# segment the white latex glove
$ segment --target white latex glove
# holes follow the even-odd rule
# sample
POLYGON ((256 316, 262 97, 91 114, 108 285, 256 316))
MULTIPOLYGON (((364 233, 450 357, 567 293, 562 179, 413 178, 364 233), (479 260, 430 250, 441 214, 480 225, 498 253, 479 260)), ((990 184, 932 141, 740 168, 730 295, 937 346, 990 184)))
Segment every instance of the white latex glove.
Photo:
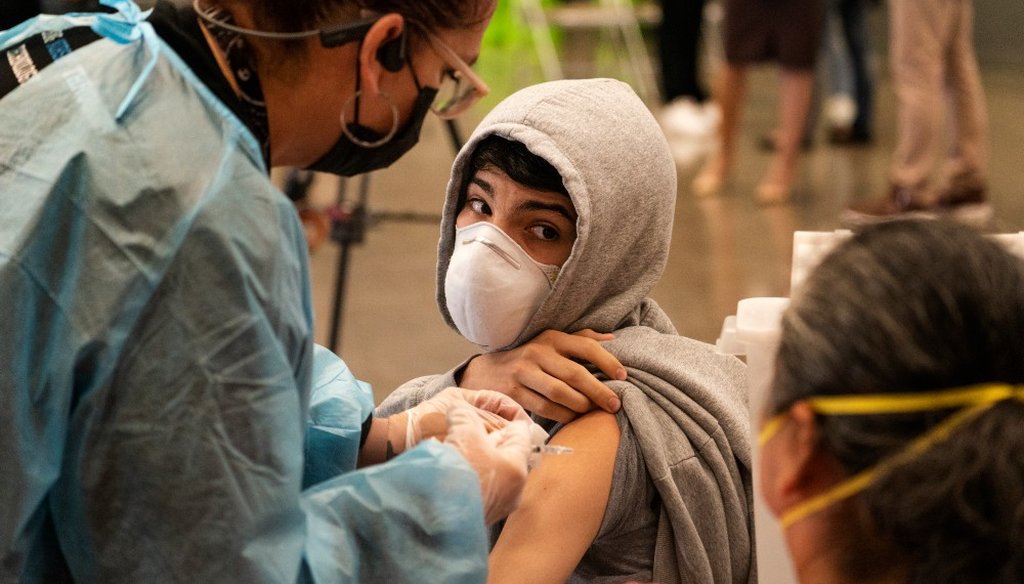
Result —
POLYGON ((509 397, 499 393, 487 390, 470 390, 452 386, 403 413, 407 416, 404 442, 394 441, 400 452, 413 447, 424 439, 433 437, 443 441, 449 425, 446 416, 456 404, 474 406, 475 413, 484 422, 486 431, 490 431, 503 427, 513 420, 530 420, 525 410, 509 397))
POLYGON ((479 477, 486 525, 490 525, 508 515, 517 506, 527 478, 527 463, 531 449, 531 422, 526 419, 514 420, 489 433, 477 409, 467 403, 463 402, 454 404, 447 412, 448 430, 445 443, 454 446, 467 460, 479 477))
POLYGON ((542 427, 531 420, 529 433, 531 449, 528 461, 528 469, 532 470, 538 467, 542 461, 543 453, 541 450, 546 443, 549 437, 548 433, 542 427))
POLYGON ((450 390, 459 392, 467 402, 478 408, 495 414, 501 418, 508 421, 521 420, 530 420, 529 415, 514 399, 502 393, 485 389, 469 389, 458 387, 452 387, 440 392, 444 393, 450 390))

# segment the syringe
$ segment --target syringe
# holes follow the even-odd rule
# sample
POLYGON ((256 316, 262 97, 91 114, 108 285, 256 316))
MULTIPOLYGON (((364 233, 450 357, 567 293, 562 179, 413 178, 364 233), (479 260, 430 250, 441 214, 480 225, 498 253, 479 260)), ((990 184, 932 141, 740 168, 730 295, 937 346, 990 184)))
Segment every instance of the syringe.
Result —
POLYGON ((531 453, 556 454, 569 454, 573 452, 573 448, 561 446, 544 444, 531 447, 531 453))

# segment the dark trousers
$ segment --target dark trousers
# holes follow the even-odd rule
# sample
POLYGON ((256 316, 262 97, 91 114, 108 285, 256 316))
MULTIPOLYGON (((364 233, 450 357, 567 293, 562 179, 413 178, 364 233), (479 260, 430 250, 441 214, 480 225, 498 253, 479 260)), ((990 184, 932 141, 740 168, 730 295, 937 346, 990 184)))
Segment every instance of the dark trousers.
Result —
POLYGON ((659 44, 664 98, 667 102, 680 97, 691 97, 700 103, 708 98, 699 78, 699 51, 703 18, 704 0, 662 0, 662 19, 659 33, 659 44))
POLYGON ((867 64, 867 40, 865 22, 865 11, 864 0, 841 0, 838 7, 845 40, 852 69, 854 84, 854 96, 857 108, 856 118, 852 125, 852 131, 867 133, 871 131, 873 108, 873 86, 867 64))

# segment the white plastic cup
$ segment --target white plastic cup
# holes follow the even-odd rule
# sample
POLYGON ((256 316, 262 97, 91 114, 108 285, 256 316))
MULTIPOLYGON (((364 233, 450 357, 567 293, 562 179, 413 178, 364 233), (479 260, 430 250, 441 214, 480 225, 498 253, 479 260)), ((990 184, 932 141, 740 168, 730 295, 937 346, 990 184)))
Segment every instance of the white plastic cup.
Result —
POLYGON ((793 243, 793 251, 790 290, 790 298, 794 295, 808 275, 835 246, 852 235, 851 230, 837 230, 825 232, 799 231, 794 232, 793 243))
POLYGON ((768 508, 759 491, 761 471, 756 437, 764 404, 774 373, 774 364, 781 334, 781 318, 789 303, 789 298, 763 297, 745 299, 738 302, 736 320, 736 340, 745 347, 748 381, 748 403, 751 426, 753 477, 755 487, 754 508, 758 573, 760 581, 775 584, 796 584, 795 573, 778 523, 768 508))
POLYGON ((737 306, 736 323, 736 338, 745 348, 748 382, 748 405, 754 422, 759 417, 774 371, 774 360, 781 332, 781 316, 789 304, 789 299, 780 297, 756 297, 740 300, 737 306))

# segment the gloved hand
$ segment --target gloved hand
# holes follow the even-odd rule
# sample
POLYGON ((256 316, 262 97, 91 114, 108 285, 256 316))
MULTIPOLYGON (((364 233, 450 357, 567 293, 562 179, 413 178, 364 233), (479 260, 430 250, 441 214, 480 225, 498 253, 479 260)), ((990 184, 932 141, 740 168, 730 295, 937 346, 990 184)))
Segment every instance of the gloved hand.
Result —
POLYGON ((467 402, 477 408, 495 414, 506 421, 525 420, 530 421, 529 415, 520 405, 507 395, 486 389, 469 389, 458 387, 451 387, 441 392, 438 396, 450 391, 458 392, 467 402))
POLYGON ((464 402, 456 402, 447 412, 448 429, 445 443, 453 446, 463 455, 479 476, 486 525, 490 525, 508 515, 517 506, 527 478, 527 463, 531 449, 530 429, 532 424, 528 419, 517 419, 506 423, 501 427, 488 433, 484 419, 478 414, 479 410, 464 402))
POLYGON ((486 430, 489 431, 503 427, 511 420, 529 420, 528 415, 517 403, 507 396, 487 390, 469 390, 451 386, 433 397, 393 417, 393 421, 389 426, 389 438, 396 454, 413 447, 424 439, 433 438, 443 441, 448 430, 446 415, 456 404, 461 404, 474 406, 476 415, 484 421, 486 430), (402 425, 402 416, 406 419, 402 425))

